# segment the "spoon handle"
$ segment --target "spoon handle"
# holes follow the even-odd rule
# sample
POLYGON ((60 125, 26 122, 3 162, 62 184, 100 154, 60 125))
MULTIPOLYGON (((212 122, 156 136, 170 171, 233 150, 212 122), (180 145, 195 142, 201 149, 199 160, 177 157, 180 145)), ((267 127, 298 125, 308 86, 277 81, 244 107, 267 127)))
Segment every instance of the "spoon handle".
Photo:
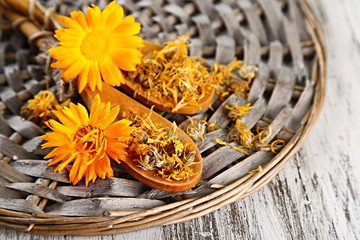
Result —
MULTIPOLYGON (((103 83, 103 91, 96 90, 92 92, 89 87, 85 88, 81 96, 88 108, 91 108, 92 103, 95 98, 96 94, 99 94, 102 101, 105 102, 111 102, 111 106, 113 107, 118 105, 120 108, 120 112, 127 111, 129 108, 140 114, 150 114, 151 110, 135 100, 118 90, 104 82, 103 83)), ((155 112, 152 112, 150 118, 154 122, 160 123, 167 127, 172 127, 172 123, 155 112)))

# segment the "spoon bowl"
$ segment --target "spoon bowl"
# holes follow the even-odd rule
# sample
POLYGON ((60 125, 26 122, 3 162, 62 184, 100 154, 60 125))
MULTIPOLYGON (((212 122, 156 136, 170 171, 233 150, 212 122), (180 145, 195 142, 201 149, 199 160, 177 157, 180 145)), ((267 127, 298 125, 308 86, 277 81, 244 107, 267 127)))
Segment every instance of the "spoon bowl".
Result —
MULTIPOLYGON (((202 159, 198 148, 188 135, 180 129, 178 129, 178 134, 187 142, 189 142, 193 145, 196 152, 194 162, 197 163, 190 166, 195 175, 185 180, 176 180, 168 181, 161 177, 157 172, 157 170, 143 170, 139 165, 135 156, 129 155, 127 159, 121 163, 126 170, 134 177, 138 180, 151 187, 168 192, 181 192, 190 189, 198 183, 201 177, 202 169, 202 159)), ((120 111, 127 111, 128 109, 132 109, 140 115, 150 113, 150 109, 149 109, 128 96, 105 83, 103 83, 103 89, 101 92, 97 90, 93 92, 88 88, 86 88, 81 95, 88 108, 91 108, 92 103, 96 95, 99 94, 103 102, 111 102, 112 107, 119 105, 120 107, 120 111)), ((159 123, 168 128, 172 128, 172 123, 155 112, 152 112, 150 118, 155 123, 159 123)))
MULTIPOLYGON (((150 96, 146 95, 144 91, 137 91, 138 90, 144 88, 138 83, 128 79, 124 73, 125 84, 122 84, 120 87, 133 96, 136 91, 136 97, 136 98, 143 103, 148 105, 153 106, 157 109, 162 111, 167 112, 179 114, 194 114, 198 112, 203 110, 210 105, 214 96, 215 90, 214 88, 210 93, 206 93, 199 101, 197 106, 187 105, 175 111, 170 107, 164 106, 164 103, 154 96, 150 96)), ((163 46, 146 41, 144 41, 144 47, 139 50, 145 55, 155 50, 159 50, 163 48, 163 46)))

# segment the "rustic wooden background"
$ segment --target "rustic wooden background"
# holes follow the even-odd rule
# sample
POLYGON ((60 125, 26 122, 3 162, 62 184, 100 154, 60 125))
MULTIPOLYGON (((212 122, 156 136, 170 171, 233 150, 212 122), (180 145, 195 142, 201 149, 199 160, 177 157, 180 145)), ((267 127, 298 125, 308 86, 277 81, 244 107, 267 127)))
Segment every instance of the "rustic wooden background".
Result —
POLYGON ((66 239, 70 240, 87 239, 93 240, 104 239, 235 239, 360 239, 360 134, 360 24, 358 17, 360 10, 360 0, 309 0, 324 30, 327 42, 328 56, 328 72, 326 98, 325 106, 320 118, 313 131, 301 150, 295 155, 281 172, 266 186, 258 192, 243 200, 202 217, 185 223, 149 229, 121 235, 97 237, 40 236, 27 234, 4 228, 0 228, 0 239, 43 240, 57 240, 66 239))

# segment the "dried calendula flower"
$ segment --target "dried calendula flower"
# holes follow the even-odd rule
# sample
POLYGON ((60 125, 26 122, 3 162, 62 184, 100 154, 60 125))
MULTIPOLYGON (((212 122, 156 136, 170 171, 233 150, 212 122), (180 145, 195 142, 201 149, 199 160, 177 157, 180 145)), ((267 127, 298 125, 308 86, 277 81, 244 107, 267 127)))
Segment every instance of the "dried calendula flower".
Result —
MULTIPOLYGON (((45 122, 55 116, 51 112, 57 108, 55 107, 59 106, 59 104, 56 98, 56 97, 51 91, 47 90, 43 90, 38 93, 38 94, 34 96, 34 98, 27 101, 27 105, 23 106, 21 110, 21 117, 25 118, 31 121, 40 126, 45 126, 45 122)), ((62 105, 62 106, 68 104, 69 100, 66 100, 62 105)))
POLYGON ((229 141, 237 141, 240 145, 241 147, 250 148, 252 147, 253 139, 254 134, 250 131, 245 123, 238 119, 237 119, 235 124, 230 132, 230 136, 229 141))
POLYGON ((258 71, 258 68, 254 66, 250 65, 245 65, 243 66, 237 70, 238 75, 242 78, 247 80, 250 81, 256 76, 256 72, 258 71))
POLYGON ((76 105, 70 102, 69 108, 66 107, 62 108, 58 106, 56 111, 52 111, 59 121, 51 119, 46 123, 48 127, 54 131, 39 137, 47 142, 42 145, 43 148, 54 147, 56 148, 44 158, 54 158, 48 165, 53 165, 59 162, 62 162, 56 166, 54 170, 60 172, 66 167, 69 171, 69 179, 74 185, 84 177, 87 186, 90 180, 94 182, 97 177, 103 178, 108 178, 113 176, 113 171, 110 164, 110 157, 118 163, 125 159, 127 145, 124 143, 130 138, 130 134, 134 129, 130 127, 131 121, 124 119, 114 122, 119 112, 119 106, 110 109, 110 101, 108 104, 101 102, 99 95, 96 95, 91 108, 90 117, 84 106, 80 104, 76 105))
POLYGON ((194 171, 189 167, 193 164, 198 164, 194 162, 196 153, 194 146, 187 142, 178 135, 176 123, 174 123, 171 129, 166 128, 160 124, 157 124, 151 121, 149 116, 141 116, 132 110, 130 109, 123 113, 123 118, 133 121, 132 126, 135 126, 135 131, 131 134, 132 138, 128 143, 129 145, 129 154, 133 155, 143 170, 156 170, 159 175, 167 181, 178 180, 186 180, 195 175, 194 171))
POLYGON ((160 50, 155 50, 151 53, 143 57, 141 64, 137 66, 137 70, 132 72, 128 72, 128 78, 133 81, 138 82, 141 86, 140 91, 144 91, 146 95, 158 98, 162 102, 164 106, 172 108, 172 111, 176 111, 186 106, 192 106, 199 107, 199 101, 208 93, 210 94, 213 90, 212 79, 206 67, 202 66, 203 62, 194 57, 189 57, 187 49, 188 44, 187 39, 190 35, 186 35, 174 41, 165 42, 165 47, 160 50))
POLYGON ((235 121, 246 115, 249 110, 253 108, 254 107, 250 106, 250 103, 248 103, 242 106, 236 106, 230 107, 227 105, 225 105, 225 107, 228 111, 229 110, 227 117, 233 121, 235 121))
POLYGON ((204 145, 204 141, 203 137, 206 132, 206 127, 207 123, 205 120, 193 119, 192 118, 188 116, 188 117, 190 121, 188 125, 182 130, 184 130, 186 134, 188 134, 190 138, 194 141, 199 148, 200 148, 204 145))
POLYGON ((271 136, 272 132, 272 128, 270 126, 256 129, 256 135, 251 131, 244 122, 239 119, 247 114, 247 110, 251 108, 249 104, 245 104, 247 105, 232 108, 227 106, 224 106, 231 111, 234 111, 229 118, 236 121, 232 127, 231 127, 229 135, 229 141, 233 141, 237 142, 240 146, 233 146, 235 145, 218 139, 213 139, 218 143, 222 145, 228 146, 244 154, 248 155, 255 151, 271 151, 276 154, 278 150, 282 148, 285 144, 285 141, 278 139, 269 144, 267 141, 271 136), (243 149, 249 149, 246 151, 243 149))
POLYGON ((243 62, 240 60, 234 59, 231 63, 226 66, 220 64, 216 62, 210 67, 211 71, 210 72, 212 76, 214 85, 215 85, 217 90, 216 93, 220 95, 221 101, 226 96, 231 93, 235 93, 237 95, 241 95, 245 98, 247 98, 247 94, 249 90, 249 86, 256 75, 257 69, 255 66, 247 65, 243 65, 243 62))

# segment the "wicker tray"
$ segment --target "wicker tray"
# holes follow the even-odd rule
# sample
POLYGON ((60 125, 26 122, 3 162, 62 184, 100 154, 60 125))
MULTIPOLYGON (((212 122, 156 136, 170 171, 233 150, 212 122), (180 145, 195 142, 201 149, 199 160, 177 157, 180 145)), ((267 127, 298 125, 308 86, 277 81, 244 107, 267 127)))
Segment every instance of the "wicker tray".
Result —
MULTIPOLYGON (((178 0, 166 1, 123 1, 124 9, 136 17, 142 25, 142 38, 160 43, 190 32, 191 41, 190 54, 203 57, 209 64, 215 61, 226 64, 236 56, 248 64, 258 65, 258 74, 251 87, 248 99, 232 96, 226 101, 235 101, 239 104, 252 103, 255 107, 244 120, 250 128, 259 125, 270 125, 273 131, 270 138, 278 137, 288 142, 277 155, 267 151, 261 151, 247 157, 228 146, 217 146, 213 138, 227 135, 222 128, 205 136, 205 145, 201 149, 204 159, 203 177, 199 184, 191 190, 180 193, 168 193, 149 188, 136 181, 119 167, 115 166, 116 178, 98 181, 88 188, 80 186, 74 187, 68 183, 66 173, 53 173, 51 167, 47 167, 47 161, 40 159, 46 153, 40 147, 38 136, 43 134, 43 130, 19 116, 20 110, 27 100, 46 87, 45 67, 36 61, 37 50, 19 31, 8 29, 3 23, 0 38, 0 165, 0 225, 29 233, 52 235, 101 235, 116 234, 187 221, 202 216, 250 195, 268 183, 300 148, 317 120, 324 101, 326 60, 324 40, 321 30, 306 0, 278 0, 182 1, 178 0), (263 171, 248 173, 260 165, 263 171)), ((89 1, 45 1, 48 7, 54 6, 59 13, 66 15, 72 10, 85 8, 89 1)), ((225 118, 221 104, 215 105, 216 110, 210 117, 220 120, 225 118)), ((185 118, 179 115, 162 113, 165 117, 179 122, 185 118)), ((203 118, 205 113, 199 113, 192 118, 203 118)), ((105 6, 106 1, 98 1, 96 5, 105 6)), ((17 22, 18 28, 23 22, 17 22)), ((54 85, 51 90, 57 91, 54 85)))

